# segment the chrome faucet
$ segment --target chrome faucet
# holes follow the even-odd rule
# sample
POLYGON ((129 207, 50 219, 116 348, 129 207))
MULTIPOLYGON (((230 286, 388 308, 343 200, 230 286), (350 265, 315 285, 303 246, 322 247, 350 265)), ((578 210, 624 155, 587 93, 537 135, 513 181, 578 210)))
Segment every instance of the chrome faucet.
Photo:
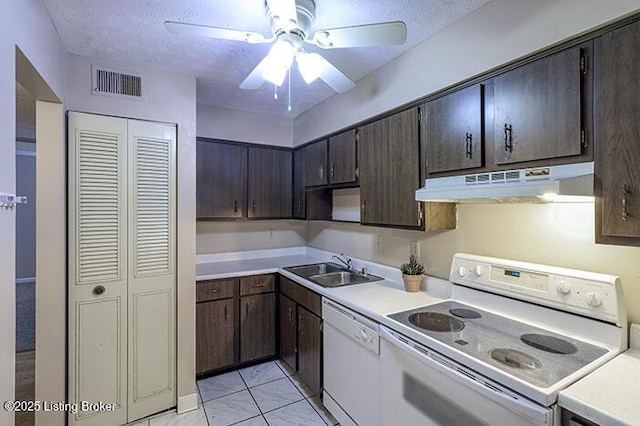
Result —
POLYGON ((333 255, 331 259, 335 259, 344 265, 350 270, 352 269, 352 260, 343 253, 340 253, 340 255, 333 255))

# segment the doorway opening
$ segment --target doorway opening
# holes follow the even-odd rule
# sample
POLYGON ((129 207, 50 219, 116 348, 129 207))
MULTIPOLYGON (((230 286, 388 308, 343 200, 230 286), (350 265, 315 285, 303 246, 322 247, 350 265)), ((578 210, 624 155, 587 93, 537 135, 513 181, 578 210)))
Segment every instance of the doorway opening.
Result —
MULTIPOLYGON (((16 194, 27 197, 27 204, 18 204, 15 208, 16 219, 15 264, 16 277, 15 284, 16 303, 15 382, 15 399, 23 401, 35 401, 35 378, 36 270, 36 135, 35 127, 36 107, 35 98, 20 83, 16 82, 16 194)), ((34 425, 34 412, 15 412, 15 425, 34 425)))

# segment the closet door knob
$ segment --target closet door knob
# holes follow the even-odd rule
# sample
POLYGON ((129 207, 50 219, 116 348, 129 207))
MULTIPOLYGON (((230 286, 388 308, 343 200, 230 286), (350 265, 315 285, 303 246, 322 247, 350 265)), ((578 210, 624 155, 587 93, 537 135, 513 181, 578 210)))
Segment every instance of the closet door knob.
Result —
POLYGON ((105 287, 101 285, 94 287, 93 292, 94 295, 100 295, 104 293, 105 291, 105 287))

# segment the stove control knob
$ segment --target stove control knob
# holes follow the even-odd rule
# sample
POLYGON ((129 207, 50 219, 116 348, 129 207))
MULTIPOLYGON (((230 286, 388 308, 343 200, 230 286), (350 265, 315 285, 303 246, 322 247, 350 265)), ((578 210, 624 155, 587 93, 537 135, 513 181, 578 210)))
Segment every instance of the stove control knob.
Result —
POLYGON ((468 271, 466 267, 464 266, 459 266, 458 269, 458 274, 461 278, 462 277, 466 276, 468 271))
POLYGON ((589 305, 593 307, 597 307, 601 305, 602 303, 602 298, 599 293, 593 292, 587 292, 585 296, 585 302, 589 305))
POLYGON ((481 276, 484 274, 485 270, 484 266, 480 265, 477 265, 474 269, 474 271, 477 276, 481 276))
POLYGON ((565 281, 561 280, 557 283, 556 288, 557 292, 564 295, 569 294, 571 291, 571 285, 565 281))

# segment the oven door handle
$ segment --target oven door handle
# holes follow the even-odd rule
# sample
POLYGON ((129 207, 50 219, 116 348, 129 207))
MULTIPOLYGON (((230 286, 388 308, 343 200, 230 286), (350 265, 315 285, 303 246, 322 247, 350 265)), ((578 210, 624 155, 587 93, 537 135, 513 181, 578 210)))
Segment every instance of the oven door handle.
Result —
POLYGON ((407 343, 397 337, 397 333, 381 325, 379 334, 382 338, 408 354, 416 358, 428 366, 441 372, 450 378, 458 382, 520 415, 525 416, 538 424, 551 424, 553 420, 553 409, 539 405, 505 388, 497 383, 485 378, 474 372, 424 346, 411 341, 407 343))

